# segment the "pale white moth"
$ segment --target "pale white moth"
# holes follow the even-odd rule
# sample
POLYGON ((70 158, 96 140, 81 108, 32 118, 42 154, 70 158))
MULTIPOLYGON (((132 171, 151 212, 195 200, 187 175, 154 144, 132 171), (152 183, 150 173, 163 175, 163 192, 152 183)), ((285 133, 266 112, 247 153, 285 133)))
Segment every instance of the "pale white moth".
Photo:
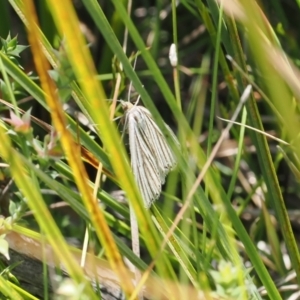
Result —
MULTIPOLYGON (((131 166, 135 180, 143 198, 145 207, 149 208, 154 201, 159 198, 162 188, 162 186, 165 182, 165 178, 168 173, 176 167, 176 158, 165 137, 160 129, 154 121, 150 112, 145 107, 134 105, 131 102, 121 101, 122 108, 124 109, 125 115, 125 128, 128 132, 129 138, 129 146, 131 161, 131 166)), ((169 132, 175 143, 179 146, 179 142, 169 126, 165 125, 169 132)))

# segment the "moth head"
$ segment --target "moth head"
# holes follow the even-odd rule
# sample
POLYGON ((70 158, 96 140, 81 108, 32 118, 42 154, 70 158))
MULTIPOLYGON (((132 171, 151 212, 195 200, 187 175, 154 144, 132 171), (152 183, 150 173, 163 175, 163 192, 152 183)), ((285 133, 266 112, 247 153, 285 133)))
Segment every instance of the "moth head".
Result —
POLYGON ((124 111, 128 111, 129 110, 134 106, 131 102, 120 100, 121 105, 124 111))

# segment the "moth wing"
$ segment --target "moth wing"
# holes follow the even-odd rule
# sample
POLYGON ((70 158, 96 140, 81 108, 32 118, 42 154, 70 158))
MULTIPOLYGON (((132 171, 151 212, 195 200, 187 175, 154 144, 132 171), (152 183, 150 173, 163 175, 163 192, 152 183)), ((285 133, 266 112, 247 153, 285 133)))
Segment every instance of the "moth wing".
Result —
MULTIPOLYGON (((157 165, 159 169, 162 184, 164 183, 165 177, 171 169, 172 170, 176 165, 176 158, 165 137, 159 128, 153 120, 151 115, 149 111, 142 107, 138 107, 142 109, 143 115, 143 123, 141 123, 140 129, 150 150, 157 162, 157 165)), ((172 131, 169 126, 166 125, 169 131, 171 136, 174 140, 177 145, 180 145, 176 137, 172 131)))
POLYGON ((129 111, 126 116, 127 120, 128 129, 129 137, 129 145, 131 156, 131 165, 136 182, 143 197, 144 203, 147 208, 151 207, 152 202, 158 198, 161 192, 161 183, 160 176, 155 159, 149 149, 144 137, 141 132, 140 129, 139 119, 135 115, 129 111))

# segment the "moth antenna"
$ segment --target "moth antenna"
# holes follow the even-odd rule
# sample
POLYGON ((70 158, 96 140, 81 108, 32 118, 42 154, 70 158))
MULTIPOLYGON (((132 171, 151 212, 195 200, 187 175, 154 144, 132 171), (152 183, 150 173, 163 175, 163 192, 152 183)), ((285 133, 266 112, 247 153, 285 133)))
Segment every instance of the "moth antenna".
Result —
POLYGON ((135 103, 134 102, 134 106, 136 106, 138 104, 141 97, 140 95, 139 95, 135 103))
MULTIPOLYGON (((129 87, 128 96, 128 100, 126 101, 130 102, 130 98, 132 87, 132 82, 131 80, 129 87)), ((134 71, 136 66, 137 60, 137 56, 136 54, 133 65, 133 66, 134 71)))

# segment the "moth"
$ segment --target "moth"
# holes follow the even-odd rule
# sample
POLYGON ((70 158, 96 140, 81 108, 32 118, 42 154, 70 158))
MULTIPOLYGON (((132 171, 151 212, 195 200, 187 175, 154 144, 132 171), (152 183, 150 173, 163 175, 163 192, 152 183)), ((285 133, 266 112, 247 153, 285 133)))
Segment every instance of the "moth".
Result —
MULTIPOLYGON (((135 105, 129 102, 121 101, 121 105, 125 113, 125 130, 127 130, 129 137, 129 147, 131 159, 131 166, 135 180, 143 198, 145 207, 150 208, 151 204, 159 197, 162 189, 162 186, 165 182, 165 178, 168 173, 176 167, 176 158, 172 150, 168 144, 165 137, 153 119, 151 113, 144 107, 135 105)), ((179 143, 175 135, 167 124, 166 126, 173 140, 179 147, 179 143)))

